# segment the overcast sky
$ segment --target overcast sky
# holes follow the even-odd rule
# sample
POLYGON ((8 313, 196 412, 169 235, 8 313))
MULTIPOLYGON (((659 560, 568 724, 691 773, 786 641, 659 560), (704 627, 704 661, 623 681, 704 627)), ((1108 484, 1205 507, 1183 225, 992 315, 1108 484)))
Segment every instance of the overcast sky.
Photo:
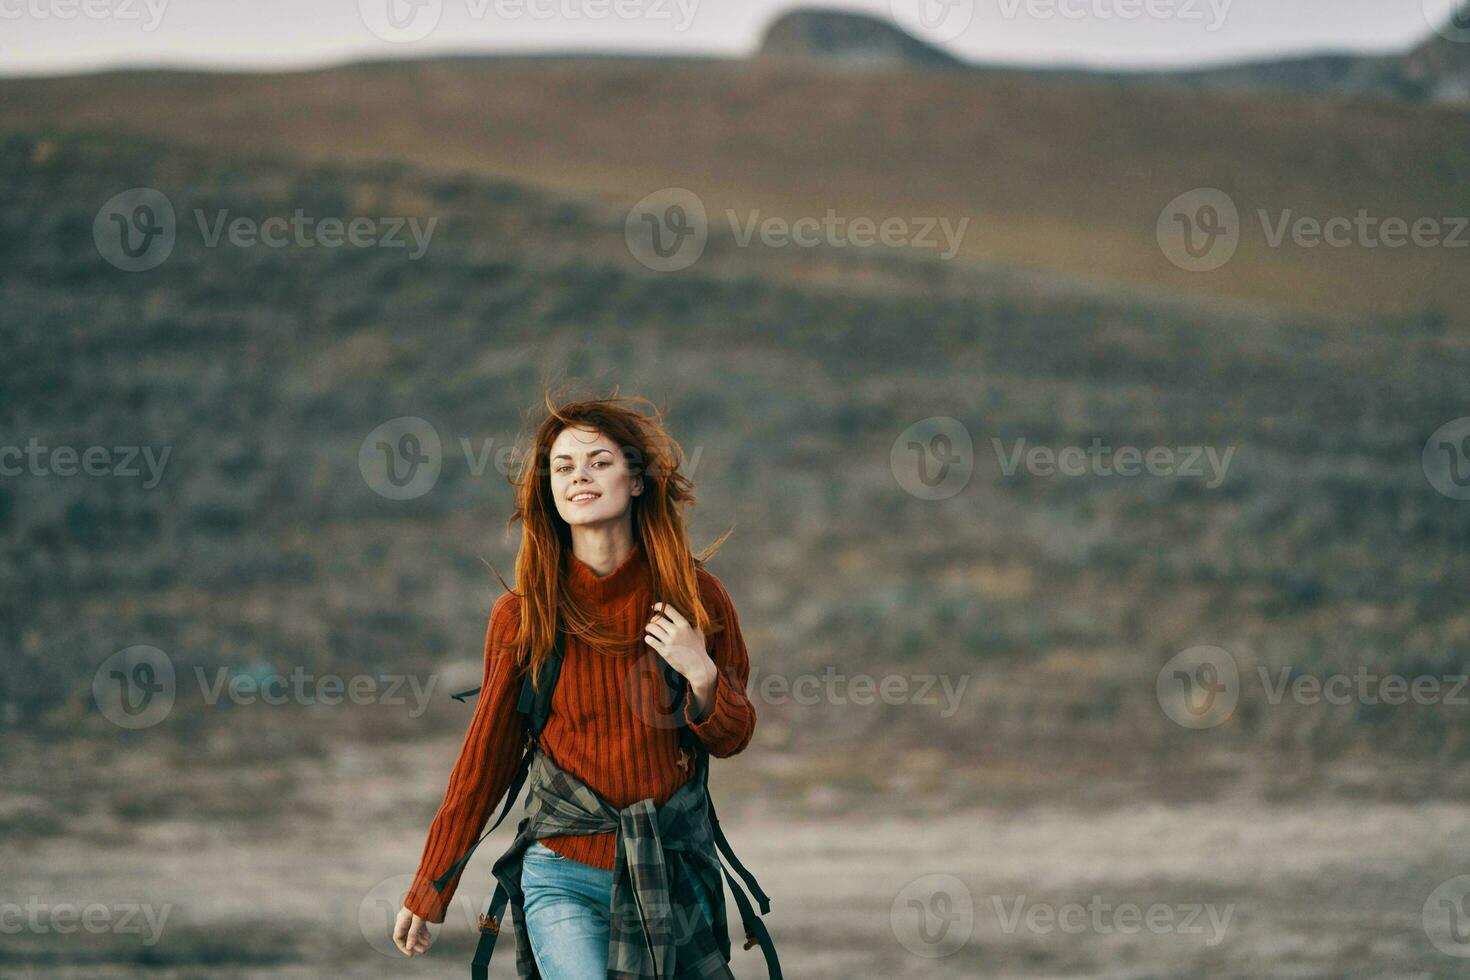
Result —
MULTIPOLYGON (((789 0, 0 0, 0 75, 70 72, 125 65, 179 65, 228 68, 310 67, 366 57, 414 57, 432 53, 570 50, 677 52, 737 56, 752 51, 772 18, 798 5, 789 0)), ((1329 49, 1384 53, 1406 48, 1446 21, 1456 0, 825 0, 821 6, 868 12, 894 20, 965 58, 1006 63, 1070 63, 1132 67, 1188 65, 1329 49)))

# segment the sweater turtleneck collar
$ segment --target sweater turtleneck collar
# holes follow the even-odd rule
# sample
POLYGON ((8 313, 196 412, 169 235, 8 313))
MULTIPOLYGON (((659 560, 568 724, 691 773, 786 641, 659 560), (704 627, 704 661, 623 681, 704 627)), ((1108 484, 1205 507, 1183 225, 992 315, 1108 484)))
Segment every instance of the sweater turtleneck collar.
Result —
POLYGON ((618 566, 605 576, 599 576, 592 568, 568 551, 568 588, 584 601, 602 606, 624 599, 648 581, 649 566, 640 544, 635 540, 631 551, 618 566))

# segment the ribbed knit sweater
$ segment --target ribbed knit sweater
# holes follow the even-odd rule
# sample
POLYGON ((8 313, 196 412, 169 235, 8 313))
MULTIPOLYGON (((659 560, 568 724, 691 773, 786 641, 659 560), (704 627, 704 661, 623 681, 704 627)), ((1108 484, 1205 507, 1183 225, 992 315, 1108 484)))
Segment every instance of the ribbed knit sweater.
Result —
MULTIPOLYGON (((650 567, 638 543, 611 573, 601 577, 570 553, 567 587, 621 637, 639 639, 639 653, 613 656, 591 647, 576 636, 566 635, 564 661, 541 742, 556 763, 580 779, 615 807, 624 807, 649 797, 660 807, 695 773, 692 761, 682 767, 676 727, 650 723, 628 692, 631 675, 640 672, 636 658, 651 658, 654 667, 663 660, 642 639, 654 611, 650 567)), ((446 871, 478 837, 507 790, 524 749, 526 722, 516 709, 521 683, 510 656, 519 626, 519 597, 507 592, 494 604, 486 634, 482 689, 441 804, 431 826, 414 881, 405 898, 404 906, 432 923, 443 922, 463 870, 437 893, 431 882, 446 871)), ((684 716, 712 757, 728 757, 742 751, 752 738, 757 715, 745 692, 749 670, 748 656, 731 599, 715 575, 700 567, 696 574, 703 604, 725 628, 705 640, 718 674, 705 717, 696 721, 689 705, 684 716)), ((545 838, 540 842, 563 856, 607 870, 614 868, 615 833, 545 838)))

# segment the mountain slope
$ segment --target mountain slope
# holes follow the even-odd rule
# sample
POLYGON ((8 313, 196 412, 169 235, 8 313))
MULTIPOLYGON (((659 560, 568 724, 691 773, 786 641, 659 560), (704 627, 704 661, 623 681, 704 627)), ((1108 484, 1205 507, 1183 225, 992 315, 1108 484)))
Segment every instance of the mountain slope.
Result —
POLYGON ((862 68, 931 68, 950 69, 964 67, 959 59, 910 35, 889 22, 875 17, 836 11, 811 9, 793 11, 780 17, 769 26, 758 51, 757 58, 791 63, 862 68))

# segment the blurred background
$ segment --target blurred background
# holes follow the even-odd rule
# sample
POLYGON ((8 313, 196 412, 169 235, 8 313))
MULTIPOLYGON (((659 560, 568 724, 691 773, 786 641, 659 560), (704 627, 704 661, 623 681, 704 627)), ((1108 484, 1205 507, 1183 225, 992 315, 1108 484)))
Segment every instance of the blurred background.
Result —
MULTIPOLYGON (((0 976, 81 978, 462 977, 511 819, 479 849, 429 955, 406 960, 388 938, 472 710, 448 695, 478 682, 486 617, 515 563, 508 472, 551 382, 581 395, 640 394, 664 407, 700 496, 690 515, 696 549, 736 529, 709 566, 733 596, 752 661, 753 743, 714 767, 711 784, 728 836, 773 900, 768 922, 789 977, 1470 977, 1470 667, 1470 7, 1443 0, 886 0, 813 7, 749 0, 0 1, 0 976)), ((764 977, 760 955, 735 943, 734 974, 764 977)), ((515 975, 507 944, 491 975, 515 975)))

